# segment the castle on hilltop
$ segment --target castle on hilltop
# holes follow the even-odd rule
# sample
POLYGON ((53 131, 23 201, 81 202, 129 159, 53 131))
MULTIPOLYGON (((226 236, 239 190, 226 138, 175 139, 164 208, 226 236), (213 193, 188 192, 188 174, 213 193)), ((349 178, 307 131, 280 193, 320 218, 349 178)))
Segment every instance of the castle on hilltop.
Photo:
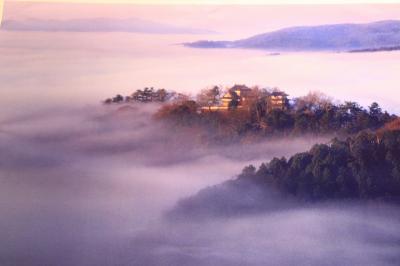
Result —
POLYGON ((225 111, 233 109, 240 109, 246 106, 250 103, 256 101, 261 101, 265 105, 267 110, 269 111, 277 109, 281 110, 285 110, 289 107, 289 102, 288 95, 282 91, 275 89, 274 91, 265 93, 260 98, 260 95, 256 93, 256 91, 244 85, 236 85, 231 88, 222 96, 218 105, 208 106, 202 106, 200 111, 225 111))

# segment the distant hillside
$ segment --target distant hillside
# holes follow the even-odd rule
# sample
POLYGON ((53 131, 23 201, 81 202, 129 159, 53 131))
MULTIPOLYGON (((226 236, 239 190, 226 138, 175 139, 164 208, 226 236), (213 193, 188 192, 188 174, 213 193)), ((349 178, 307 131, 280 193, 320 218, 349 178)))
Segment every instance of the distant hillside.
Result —
POLYGON ((395 47, 400 45, 400 20, 391 20, 389 21, 382 21, 365 24, 341 24, 314 26, 291 27, 272 32, 261 34, 245 39, 233 41, 200 41, 192 43, 185 43, 186 46, 198 48, 239 48, 262 49, 278 51, 343 51, 358 50, 369 51, 366 49, 379 49, 383 47, 395 47))
POLYGON ((52 32, 56 31, 67 32, 133 32, 142 33, 165 34, 210 34, 214 32, 208 30, 185 27, 181 27, 159 23, 135 18, 124 19, 106 18, 92 18, 88 19, 52 20, 35 19, 21 20, 4 20, 1 26, 1 30, 16 31, 41 31, 52 32))

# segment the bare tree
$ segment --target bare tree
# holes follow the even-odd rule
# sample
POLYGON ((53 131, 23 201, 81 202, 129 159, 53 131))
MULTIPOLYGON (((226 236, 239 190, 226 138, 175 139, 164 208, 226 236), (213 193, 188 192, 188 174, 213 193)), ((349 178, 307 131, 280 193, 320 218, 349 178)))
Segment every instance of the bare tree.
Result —
POLYGON ((207 106, 211 108, 211 106, 214 106, 219 104, 221 96, 221 91, 220 87, 216 86, 213 86, 215 87, 203 89, 197 96, 196 98, 199 105, 202 106, 207 106))

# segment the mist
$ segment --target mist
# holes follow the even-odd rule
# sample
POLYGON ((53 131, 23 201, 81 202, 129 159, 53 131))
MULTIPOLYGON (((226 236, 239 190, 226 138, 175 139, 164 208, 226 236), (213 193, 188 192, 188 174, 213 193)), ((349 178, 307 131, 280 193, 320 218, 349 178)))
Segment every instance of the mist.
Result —
MULTIPOLYGON (((179 132, 151 118, 158 105, 133 105, 128 108, 102 107, 79 107, 35 112, 2 121, 0 137, 0 236, 2 240, 0 259, 2 265, 266 265, 395 265, 399 258, 400 229, 399 208, 384 205, 372 206, 340 205, 286 208, 249 214, 239 213, 228 217, 212 216, 197 220, 195 216, 176 220, 167 219, 165 214, 175 208, 180 199, 196 194, 202 188, 218 184, 235 177, 245 165, 268 160, 275 156, 285 156, 308 149, 313 143, 327 140, 309 138, 267 141, 254 145, 246 144, 216 147, 200 146, 187 132, 179 132)), ((270 204, 278 204, 272 197, 270 204)))
MULTIPOLYGON (((149 254, 139 251, 145 247, 159 249, 157 240, 154 246, 148 242, 148 236, 164 238, 172 230, 189 230, 191 223, 172 225, 165 217, 165 212, 173 208, 179 199, 190 196, 206 186, 218 184, 237 175, 245 165, 252 163, 257 164, 276 156, 285 156, 307 149, 316 141, 323 142, 327 139, 300 138, 292 140, 276 140, 253 144, 239 144, 219 146, 203 145, 189 132, 170 127, 152 118, 159 105, 134 104, 128 107, 80 106, 36 111, 3 119, 0 128, 0 236, 2 243, 0 250, 1 265, 162 265, 161 261, 145 262, 149 254)), ((174 238, 178 242, 166 247, 175 249, 175 245, 187 245, 174 238)), ((205 228, 203 234, 213 233, 205 228)))
MULTIPOLYGON (((128 95, 137 90, 145 87, 164 88, 169 91, 176 91, 195 96, 201 89, 215 85, 230 87, 236 84, 257 85, 261 87, 278 87, 286 92, 293 98, 305 95, 310 91, 320 91, 341 101, 355 101, 366 107, 376 100, 383 109, 393 113, 400 111, 397 99, 397 90, 400 53, 396 52, 366 53, 283 53, 277 56, 269 56, 264 51, 219 49, 195 49, 184 47, 178 44, 204 39, 215 39, 214 35, 151 34, 104 32, 26 32, 0 31, 0 53, 2 57, 0 63, 0 83, 4 85, 4 89, 0 90, 0 101, 2 105, 1 120, 6 116, 47 107, 55 108, 68 107, 72 104, 91 105, 116 94, 128 95)), ((220 39, 231 39, 228 35, 220 39)))
POLYGON ((399 227, 399 208, 387 206, 370 206, 350 204, 320 205, 241 217, 213 219, 169 224, 147 231, 136 237, 131 250, 132 254, 131 263, 138 265, 350 265, 397 265, 399 260, 399 240, 400 236, 399 227))
POLYGON ((398 102, 399 52, 365 53, 285 53, 271 57, 262 51, 189 49, 179 44, 203 39, 235 39, 289 26, 371 21, 398 18, 399 5, 303 6, 227 6, 223 7, 207 6, 96 6, 80 4, 15 3, 7 2, 5 20, 25 21, 31 18, 42 21, 61 20, 90 20, 96 17, 125 20, 134 17, 144 22, 153 21, 171 34, 142 33, 106 32, 78 32, 0 31, 0 105, 0 265, 68 265, 100 266, 105 265, 172 266, 299 265, 398 265, 400 250, 400 211, 398 207, 380 203, 362 203, 346 202, 307 206, 297 204, 292 198, 284 202, 279 195, 260 193, 255 186, 244 199, 233 193, 215 196, 242 206, 240 212, 233 209, 220 212, 214 200, 197 201, 197 209, 179 213, 180 204, 204 189, 234 179, 247 164, 258 165, 275 157, 288 156, 308 150, 314 143, 327 143, 331 137, 308 137, 267 139, 256 143, 233 143, 229 145, 205 145, 195 130, 177 128, 152 119, 159 105, 133 105, 126 108, 100 105, 100 101, 116 94, 129 95, 138 88, 153 87, 194 95, 207 86, 218 85, 224 87, 240 84, 279 87, 293 98, 315 91, 322 91, 340 101, 356 101, 365 107, 377 100, 383 109, 393 113, 400 112, 398 102), (189 33, 196 29, 208 29, 222 34, 179 34, 183 27, 189 33))

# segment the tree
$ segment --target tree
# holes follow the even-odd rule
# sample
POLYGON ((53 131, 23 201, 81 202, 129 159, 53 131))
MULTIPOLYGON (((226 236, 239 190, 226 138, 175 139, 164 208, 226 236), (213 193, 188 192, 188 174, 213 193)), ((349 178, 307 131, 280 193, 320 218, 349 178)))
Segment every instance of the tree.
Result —
POLYGON ((228 106, 230 110, 236 109, 239 105, 240 101, 240 98, 235 91, 231 91, 230 93, 232 97, 232 99, 229 103, 229 106, 228 106))
POLYGON ((119 103, 123 101, 124 101, 124 97, 121 95, 119 94, 115 96, 112 100, 113 103, 119 103))
POLYGON ((198 120, 198 115, 197 111, 198 107, 197 102, 189 100, 184 101, 172 103, 172 104, 165 105, 156 113, 155 117, 162 119, 167 119, 173 122, 181 125, 188 126, 195 124, 198 120))
POLYGON ((111 104, 112 103, 112 99, 111 98, 107 98, 106 101, 105 99, 103 103, 106 104, 111 104))
POLYGON ((219 87, 217 86, 213 86, 215 87, 203 89, 197 96, 196 98, 199 105, 203 106, 207 106, 209 107, 214 106, 219 104, 220 99, 221 95, 221 91, 219 87))
POLYGON ((246 166, 242 171, 242 174, 239 176, 244 177, 250 177, 248 178, 254 177, 254 176, 256 172, 256 167, 252 165, 248 165, 250 166, 246 166))
POLYGON ((294 123, 292 116, 285 111, 279 109, 275 109, 268 113, 266 117, 266 121, 269 127, 270 127, 276 130, 280 131, 292 128, 294 123))
POLYGON ((294 106, 295 110, 307 110, 311 111, 317 109, 317 108, 322 109, 323 109, 333 104, 332 98, 319 91, 313 91, 315 92, 310 92, 305 96, 296 98, 294 101, 294 106))
POLYGON ((267 97, 270 93, 265 89, 261 89, 257 86, 252 88, 250 92, 248 93, 245 101, 241 103, 244 108, 250 112, 251 117, 252 121, 258 123, 262 122, 262 118, 266 116, 267 110, 267 97))
POLYGON ((188 101, 192 101, 190 100, 190 96, 182 93, 178 93, 174 92, 172 93, 170 98, 174 104, 184 104, 188 101))
POLYGON ((375 128, 381 127, 382 125, 382 121, 384 117, 384 115, 378 103, 374 102, 369 106, 369 109, 370 127, 375 128))
POLYGON ((158 101, 163 102, 167 100, 168 96, 168 94, 166 90, 164 89, 161 89, 157 90, 156 94, 158 98, 157 99, 158 101))
POLYGON ((145 102, 149 102, 153 100, 154 88, 152 87, 150 88, 146 87, 142 93, 143 97, 143 101, 145 102))
POLYGON ((380 107, 378 103, 374 102, 369 107, 369 114, 372 116, 376 117, 380 117, 382 114, 382 109, 380 107))

